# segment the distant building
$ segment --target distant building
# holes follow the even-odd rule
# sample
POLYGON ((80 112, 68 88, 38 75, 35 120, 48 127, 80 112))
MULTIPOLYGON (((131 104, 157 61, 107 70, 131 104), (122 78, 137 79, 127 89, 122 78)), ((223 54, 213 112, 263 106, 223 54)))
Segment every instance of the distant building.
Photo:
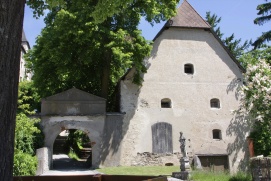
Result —
POLYGON ((32 73, 28 71, 26 67, 26 63, 24 58, 24 54, 26 54, 30 48, 29 42, 27 40, 23 29, 22 35, 21 48, 20 68, 19 81, 22 82, 20 81, 27 80, 31 80, 32 76, 32 73))

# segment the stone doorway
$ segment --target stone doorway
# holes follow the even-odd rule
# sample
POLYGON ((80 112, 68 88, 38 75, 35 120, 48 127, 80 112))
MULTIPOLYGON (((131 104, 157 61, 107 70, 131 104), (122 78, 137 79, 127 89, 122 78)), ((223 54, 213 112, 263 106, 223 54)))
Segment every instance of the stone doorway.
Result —
POLYGON ((56 138, 53 145, 53 170, 59 170, 80 169, 87 169, 91 167, 92 165, 92 146, 91 141, 87 134, 83 131, 74 129, 68 129, 70 130, 65 130, 60 133, 56 138))
POLYGON ((92 167, 98 167, 101 162, 101 147, 103 136, 104 127, 106 116, 106 100, 102 98, 93 95, 74 88, 71 89, 63 92, 46 98, 42 98, 41 113, 41 122, 43 130, 45 137, 45 145, 48 149, 50 154, 49 159, 50 168, 54 167, 53 166, 53 162, 54 143, 57 138, 59 138, 59 135, 62 131, 72 129, 80 130, 87 134, 91 140, 92 144, 91 150, 92 156, 91 162, 92 167))

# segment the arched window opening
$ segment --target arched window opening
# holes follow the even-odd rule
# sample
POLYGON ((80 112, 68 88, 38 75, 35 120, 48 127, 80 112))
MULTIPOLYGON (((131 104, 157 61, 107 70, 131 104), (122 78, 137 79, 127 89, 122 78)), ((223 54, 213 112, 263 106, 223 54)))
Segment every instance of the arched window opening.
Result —
POLYGON ((210 102, 210 107, 213 108, 220 108, 220 103, 219 99, 213 98, 215 99, 211 99, 210 102))
POLYGON ((187 74, 194 74, 194 68, 193 64, 185 64, 184 67, 184 72, 187 74))
POLYGON ((217 129, 215 129, 212 131, 213 135, 213 139, 217 139, 221 140, 222 138, 221 134, 221 130, 217 129))
POLYGON ((171 108, 172 107, 171 104, 171 100, 167 98, 165 98, 161 100, 161 108, 171 108))

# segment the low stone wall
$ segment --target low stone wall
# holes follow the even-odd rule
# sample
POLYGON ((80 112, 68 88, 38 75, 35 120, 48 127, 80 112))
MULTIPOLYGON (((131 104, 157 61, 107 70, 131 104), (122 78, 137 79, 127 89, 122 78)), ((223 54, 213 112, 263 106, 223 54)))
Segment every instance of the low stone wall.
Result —
POLYGON ((180 165, 180 161, 181 153, 177 152, 172 154, 171 153, 163 154, 158 154, 147 152, 143 152, 145 153, 137 153, 137 155, 135 158, 133 164, 132 162, 132 166, 163 166, 168 165, 166 166, 180 165))

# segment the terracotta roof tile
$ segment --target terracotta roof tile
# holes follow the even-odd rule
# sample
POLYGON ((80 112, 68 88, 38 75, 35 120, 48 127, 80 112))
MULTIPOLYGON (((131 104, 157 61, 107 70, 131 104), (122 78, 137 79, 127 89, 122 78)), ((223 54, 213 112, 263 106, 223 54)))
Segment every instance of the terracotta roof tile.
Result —
POLYGON ((184 1, 178 9, 177 11, 177 15, 169 20, 169 22, 170 26, 177 27, 183 27, 202 28, 210 28, 210 26, 195 10, 186 0, 184 0, 184 1))

